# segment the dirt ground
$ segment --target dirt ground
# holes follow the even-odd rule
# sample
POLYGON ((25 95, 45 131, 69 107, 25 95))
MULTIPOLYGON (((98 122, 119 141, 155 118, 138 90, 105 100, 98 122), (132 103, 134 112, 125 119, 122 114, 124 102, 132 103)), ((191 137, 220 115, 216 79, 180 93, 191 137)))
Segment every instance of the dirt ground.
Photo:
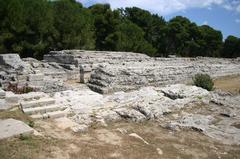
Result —
MULTIPOLYGON (((210 158, 233 159, 238 159, 240 152, 240 145, 225 145, 196 131, 190 130, 173 131, 163 128, 157 123, 151 121, 142 123, 135 123, 124 121, 116 123, 108 123, 108 127, 104 127, 96 125, 92 126, 86 133, 73 133, 70 129, 66 129, 61 126, 54 120, 39 121, 35 121, 34 127, 40 134, 40 136, 22 136, 6 140, 0 141, 0 158, 3 159, 86 159, 123 159, 127 158, 136 159, 159 159, 157 158, 166 159, 206 159, 210 158), (142 139, 129 135, 134 133, 141 137, 142 139)), ((20 118, 20 113, 16 113, 18 114, 17 118, 20 118)), ((23 113, 21 118, 25 118, 23 113)), ((6 114, 11 114, 11 111, 6 114)), ((15 117, 12 114, 11 117, 15 117)))
POLYGON ((48 158, 65 159, 83 159, 87 158, 96 159, 104 159, 113 158, 123 159, 127 158, 136 159, 156 159, 160 158, 173 159, 179 158, 180 159, 198 159, 209 158, 238 159, 240 152, 240 147, 232 145, 224 145, 205 136, 197 132, 188 130, 174 132, 160 127, 157 123, 149 122, 137 124, 133 123, 123 122, 111 124, 107 127, 91 127, 87 133, 77 134, 72 133, 70 130, 63 130, 57 127, 53 121, 42 121, 36 124, 44 124, 44 127, 39 127, 37 128, 43 136, 33 137, 35 136, 22 137, 1 141, 0 142, 0 153, 2 159, 14 159, 12 158, 27 159, 37 158, 42 159, 48 158), (143 142, 142 140, 129 135, 130 134, 135 133, 144 139, 147 143, 143 142))
POLYGON ((240 94, 240 75, 236 76, 230 76, 224 77, 214 80, 215 88, 220 89, 224 91, 226 91, 236 94, 240 94))
MULTIPOLYGON (((222 143, 204 135, 199 132, 191 130, 172 131, 161 127, 158 123, 153 122, 135 123, 124 121, 116 123, 108 123, 108 127, 104 127, 96 125, 92 126, 86 133, 74 133, 69 129, 65 129, 57 124, 55 120, 34 121, 34 128, 41 134, 38 136, 22 136, 10 139, 0 141, 0 159, 127 159, 179 159, 240 159, 240 145, 226 145, 222 143), (141 139, 129 134, 136 134, 143 139, 141 139)), ((236 76, 232 77, 227 77, 215 80, 215 88, 237 93, 240 88, 240 76, 236 76)), ((0 118, 6 118, 11 117, 28 122, 31 120, 23 113, 16 111, 0 112, 0 118)))

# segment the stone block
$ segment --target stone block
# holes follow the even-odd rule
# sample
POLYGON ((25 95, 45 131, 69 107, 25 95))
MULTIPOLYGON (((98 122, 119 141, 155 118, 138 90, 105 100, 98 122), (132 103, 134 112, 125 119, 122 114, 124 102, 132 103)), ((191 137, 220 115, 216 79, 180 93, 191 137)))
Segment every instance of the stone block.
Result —
POLYGON ((18 54, 1 54, 0 57, 0 64, 13 69, 20 69, 25 67, 25 63, 23 62, 18 54))
POLYGON ((6 92, 6 97, 5 98, 6 102, 13 105, 17 105, 19 101, 19 99, 18 95, 16 95, 12 92, 6 92))
POLYGON ((0 99, 0 110, 4 110, 8 109, 7 103, 6 103, 5 99, 0 99))
POLYGON ((27 86, 34 88, 32 87, 36 87, 43 86, 44 85, 44 81, 30 81, 26 83, 29 85, 27 86))
POLYGON ((27 85, 27 81, 18 81, 17 86, 19 87, 17 88, 22 88, 26 86, 27 85))
POLYGON ((79 66, 80 68, 80 72, 91 72, 92 71, 92 67, 89 65, 81 65, 79 66))
POLYGON ((65 112, 61 111, 54 111, 56 112, 51 112, 47 113, 50 119, 51 118, 60 118, 65 116, 67 114, 65 112))
POLYGON ((6 94, 6 92, 0 88, 0 99, 1 99, 5 98, 6 94))
POLYGON ((20 135, 27 135, 32 134, 34 133, 34 129, 33 129, 23 122, 18 120, 12 119, 8 119, 4 120, 0 120, 0 139, 4 139, 17 136, 20 135))
POLYGON ((26 75, 18 75, 17 77, 18 81, 26 81, 28 78, 28 76, 26 75))
POLYGON ((49 106, 45 106, 39 107, 29 108, 23 109, 23 112, 30 115, 36 114, 40 114, 39 113, 43 114, 47 112, 51 112, 61 110, 61 109, 62 108, 57 105, 51 105, 49 106))
POLYGON ((37 74, 41 74, 41 71, 39 70, 34 70, 34 73, 37 74))
POLYGON ((44 77, 44 74, 30 74, 28 77, 28 81, 43 81, 44 77))
POLYGON ((25 101, 20 103, 21 107, 24 108, 31 108, 43 106, 48 105, 54 104, 55 103, 55 99, 49 98, 42 98, 42 99, 30 101, 25 101))

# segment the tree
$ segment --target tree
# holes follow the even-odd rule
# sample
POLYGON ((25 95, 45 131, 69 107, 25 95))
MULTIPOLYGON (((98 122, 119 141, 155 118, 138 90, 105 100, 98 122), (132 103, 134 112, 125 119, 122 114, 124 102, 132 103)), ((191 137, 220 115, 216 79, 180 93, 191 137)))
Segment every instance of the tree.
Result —
POLYGON ((49 40, 52 29, 53 20, 50 7, 47 0, 42 0, 35 1, 29 0, 21 0, 23 1, 15 0, 10 0, 3 3, 1 0, 1 2, 6 8, 2 10, 6 13, 5 14, 1 13, 4 18, 1 24, 1 30, 0 43, 1 41, 0 50, 2 52, 15 52, 19 53, 23 57, 35 57, 39 58, 42 57, 43 53, 47 51, 49 47, 49 40))
POLYGON ((94 41, 94 32, 93 21, 89 11, 87 9, 83 8, 81 4, 73 0, 62 0, 58 1, 52 2, 52 4, 54 12, 54 20, 55 18, 54 26, 56 30, 54 36, 54 40, 53 49, 61 50, 62 49, 93 49, 95 48, 94 41))
POLYGON ((129 20, 141 28, 145 33, 144 38, 145 36, 145 40, 149 43, 157 50, 155 54, 152 56, 163 56, 166 51, 166 45, 165 41, 166 37, 165 30, 166 32, 166 24, 165 20, 161 17, 155 14, 152 14, 148 11, 135 7, 131 8, 126 8, 123 12, 123 17, 129 20))
POLYGON ((220 52, 222 48, 223 38, 222 33, 219 31, 215 30, 209 26, 208 25, 204 25, 200 27, 201 37, 202 35, 202 40, 204 41, 201 46, 201 50, 204 52, 204 56, 213 57, 220 57, 220 52))
POLYGON ((232 58, 239 57, 240 57, 240 39, 236 37, 232 36, 228 36, 225 41, 223 46, 222 55, 221 53, 222 57, 232 58))
POLYGON ((167 48, 166 50, 168 54, 175 54, 179 55, 184 56, 183 51, 185 48, 186 44, 191 38, 191 36, 189 32, 189 27, 191 23, 187 18, 179 16, 177 16, 169 21, 167 28, 167 48))
POLYGON ((151 44, 147 42, 144 38, 144 33, 142 29, 136 25, 130 22, 131 21, 127 21, 117 26, 116 30, 117 31, 112 34, 109 35, 106 39, 106 43, 108 46, 112 46, 111 48, 112 50, 121 51, 129 51, 136 52, 145 53, 151 56, 155 54, 156 50, 156 49, 153 48, 151 44))
POLYGON ((23 3, 17 0, 13 0, 5 1, 1 0, 0 2, 1 6, 0 14, 1 18, 0 43, 0 50, 2 53, 9 52, 21 52, 23 49, 19 44, 22 40, 23 35, 26 29, 26 21, 25 17, 26 13, 25 12, 23 3))
POLYGON ((188 56, 192 57, 199 56, 204 56, 219 57, 220 55, 220 51, 222 47, 222 33, 219 31, 215 30, 209 26, 206 25, 198 27, 195 23, 193 23, 188 19, 184 17, 178 16, 170 20, 167 26, 167 48, 166 50, 167 54, 176 54, 180 56, 188 56))
POLYGON ((120 15, 119 11, 115 10, 116 11, 112 11, 109 4, 97 4, 90 7, 90 10, 94 17, 94 21, 96 41, 95 43, 96 47, 96 49, 101 50, 112 50, 111 46, 107 46, 109 45, 106 43, 106 39, 109 35, 114 33, 116 30, 117 25, 119 25, 120 21, 120 15))
POLYGON ((26 13, 26 21, 27 29, 25 33, 24 34, 24 40, 22 40, 21 45, 24 48, 22 53, 21 54, 22 57, 29 57, 29 56, 41 59, 43 57, 44 53, 48 52, 50 47, 53 42, 53 33, 54 29, 53 24, 54 24, 53 13, 52 9, 49 4, 50 3, 46 0, 39 0, 35 1, 29 0, 24 0, 24 6, 26 13))
POLYGON ((223 40, 222 33, 206 25, 202 26, 198 26, 185 17, 179 16, 173 18, 167 23, 162 16, 152 14, 148 11, 135 7, 122 9, 112 10, 109 4, 97 4, 85 9, 83 5, 75 0, 0 0, 0 53, 17 52, 23 57, 34 57, 42 60, 43 55, 51 50, 75 49, 125 51, 142 52, 154 57, 163 56, 167 56, 170 54, 174 54, 185 57, 207 56, 216 57, 239 57, 240 41, 237 37, 229 36, 223 44, 223 40))

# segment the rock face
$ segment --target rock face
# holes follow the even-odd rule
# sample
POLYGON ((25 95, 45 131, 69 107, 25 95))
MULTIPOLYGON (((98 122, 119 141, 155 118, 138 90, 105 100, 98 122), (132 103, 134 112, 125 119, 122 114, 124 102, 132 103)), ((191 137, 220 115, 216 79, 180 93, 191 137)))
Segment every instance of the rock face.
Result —
MULTIPOLYGON (((173 110, 182 108, 189 104, 196 103, 203 101, 205 98, 209 98, 210 94, 203 89, 195 87, 182 85, 180 90, 178 85, 174 85, 178 89, 180 93, 186 90, 190 90, 191 94, 183 98, 172 99, 164 95, 163 90, 167 91, 167 88, 146 87, 139 90, 126 93, 124 92, 118 92, 111 95, 104 96, 96 93, 89 90, 67 91, 61 92, 56 93, 54 97, 57 105, 60 104, 69 108, 69 112, 77 114, 71 118, 80 124, 90 125, 92 122, 97 121, 101 122, 108 121, 116 121, 122 119, 138 122, 149 120, 156 120, 161 119, 164 115, 172 112, 173 110), (199 94, 205 95, 200 99, 198 98, 199 94)), ((175 87, 172 85, 171 89, 175 87)))
POLYGON ((135 122, 154 121, 159 122, 160 125, 173 130, 186 129, 192 129, 203 133, 208 136, 218 140, 226 144, 240 144, 239 136, 240 126, 239 119, 240 109, 239 105, 240 101, 239 96, 233 96, 216 92, 209 92, 201 88, 193 86, 189 86, 181 84, 177 84, 164 87, 144 87, 138 90, 127 92, 117 92, 110 95, 102 95, 94 92, 86 88, 81 90, 59 92, 54 95, 57 104, 65 106, 68 113, 72 114, 71 120, 77 123, 86 129, 93 124, 97 123, 106 127, 108 122, 114 122, 124 120, 135 122), (217 104, 213 101, 220 101, 217 104), (229 115, 225 115, 228 111, 229 115))
POLYGON ((8 68, 15 69, 23 69, 25 66, 24 62, 21 60, 18 54, 2 54, 0 57, 0 64, 3 65, 8 68))

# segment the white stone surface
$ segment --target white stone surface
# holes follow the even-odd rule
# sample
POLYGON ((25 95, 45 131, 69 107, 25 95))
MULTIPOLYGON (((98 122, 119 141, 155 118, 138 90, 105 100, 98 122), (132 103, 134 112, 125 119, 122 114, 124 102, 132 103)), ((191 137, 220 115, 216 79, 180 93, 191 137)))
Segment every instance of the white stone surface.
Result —
POLYGON ((5 66, 8 67, 15 69, 17 69, 24 68, 25 66, 24 62, 21 60, 19 55, 17 54, 1 54, 0 57, 0 64, 5 66))
POLYGON ((5 98, 8 103, 17 104, 18 104, 19 100, 19 96, 15 94, 12 92, 6 92, 6 97, 5 98))
POLYGON ((137 139, 139 139, 145 143, 147 145, 149 145, 149 143, 140 136, 139 135, 135 133, 132 133, 128 135, 137 139))
POLYGON ((5 120, 0 120, 0 139, 5 139, 10 137, 14 137, 19 135, 21 134, 25 135, 32 134, 34 131, 34 129, 33 129, 26 124, 21 121, 20 121, 13 119, 7 119, 5 120))
POLYGON ((40 73, 38 74, 32 74, 28 75, 28 81, 42 81, 44 78, 44 74, 40 73))
POLYGON ((0 99, 0 110, 4 110, 9 109, 9 107, 5 100, 6 99, 0 99))
POLYGON ((55 99, 49 98, 42 98, 38 100, 26 101, 21 102, 20 104, 23 109, 30 108, 39 107, 47 105, 50 105, 55 103, 55 99))
POLYGON ((6 92, 0 88, 0 99, 1 99, 5 98, 6 94, 6 92))

